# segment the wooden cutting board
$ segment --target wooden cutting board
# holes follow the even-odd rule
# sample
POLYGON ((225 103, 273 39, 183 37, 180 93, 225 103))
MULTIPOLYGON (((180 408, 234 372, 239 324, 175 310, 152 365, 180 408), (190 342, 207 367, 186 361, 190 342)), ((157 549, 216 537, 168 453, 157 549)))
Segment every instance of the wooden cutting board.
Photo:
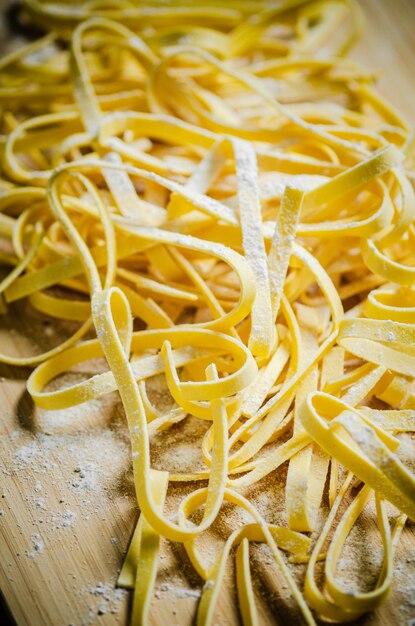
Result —
MULTIPOLYGON (((121 408, 115 395, 77 408, 48 413, 35 409, 24 387, 29 370, 0 366, 0 588, 10 612, 18 626, 125 626, 128 622, 130 592, 115 589, 115 582, 138 516, 131 479, 128 442, 121 408)), ((362 5, 368 17, 364 40, 355 49, 352 56, 381 73, 380 87, 411 121, 415 123, 415 2, 411 0, 363 0, 362 5)), ((151 609, 152 625, 185 626, 193 624, 201 582, 193 572, 181 548, 164 543, 157 586, 151 609)), ((358 624, 406 626, 415 623, 415 545, 414 524, 407 524, 398 550, 395 583, 387 603, 378 611, 359 620, 358 624)), ((0 320, 0 343, 3 351, 24 354, 35 345, 49 347, 70 329, 42 321, 30 311, 24 303, 13 309, 13 315, 0 320)), ((259 547, 253 554, 261 574, 257 582, 259 609, 263 625, 300 623, 288 598, 284 584, 268 565, 269 555, 259 547)), ((382 555, 372 516, 368 515, 356 530, 341 565, 344 576, 358 578, 356 573, 363 570, 366 576, 375 576, 382 555)), ((234 580, 230 572, 219 604, 215 623, 219 626, 233 626, 240 623, 235 604, 234 580)), ((169 441, 176 464, 183 468, 190 461, 185 441, 177 430, 169 441)), ((270 503, 281 475, 271 476, 260 495, 264 506, 270 503)), ((155 461, 162 463, 165 447, 161 438, 155 445, 155 461)), ((276 521, 281 518, 280 503, 273 502, 273 516, 276 521)), ((187 437, 195 436, 190 423, 187 437)), ((224 522, 217 532, 226 532, 224 522)), ((5 34, 4 20, 0 38, 5 34)), ((179 488, 172 495, 181 496, 179 488)))

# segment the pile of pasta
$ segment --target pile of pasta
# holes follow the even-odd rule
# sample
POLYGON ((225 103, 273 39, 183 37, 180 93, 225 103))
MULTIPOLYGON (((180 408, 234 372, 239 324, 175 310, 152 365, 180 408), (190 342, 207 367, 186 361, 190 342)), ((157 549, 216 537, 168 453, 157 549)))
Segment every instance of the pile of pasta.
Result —
POLYGON ((33 368, 26 386, 36 405, 46 410, 66 409, 118 390, 131 436, 132 465, 140 516, 118 583, 134 589, 132 624, 147 624, 155 582, 161 538, 182 543, 197 573, 206 581, 198 608, 198 626, 213 624, 225 568, 234 555, 240 614, 245 626, 259 624, 250 565, 250 542, 266 542, 308 625, 319 619, 348 622, 383 603, 392 584, 394 547, 408 518, 415 519, 415 476, 399 456, 399 433, 414 431, 415 324, 415 200, 411 182, 412 130, 402 116, 374 90, 374 76, 344 56, 360 33, 362 19, 358 5, 350 0, 215 1, 95 0, 80 3, 25 0, 23 11, 48 34, 5 55, 0 61, 1 163, 0 200, 1 265, 5 268, 0 286, 2 315, 6 315, 21 298, 46 317, 78 323, 76 333, 46 352, 25 357, 0 354, 2 363, 33 368), (385 560, 372 590, 353 593, 336 575, 336 567, 349 533, 373 494, 385 560), (189 415, 208 424, 200 450, 205 470, 170 474, 150 467, 150 445, 153 434, 176 426, 189 415), (286 527, 271 524, 242 492, 288 462, 285 490, 286 527), (243 509, 253 520, 232 533, 210 567, 197 545, 227 502, 243 509), (67 386, 49 386, 55 378, 91 360, 105 357, 109 369, 67 386), (146 382, 162 373, 175 406, 164 413, 148 397, 146 382), (172 518, 163 511, 170 482, 193 485, 172 518), (310 541, 324 503, 330 509, 316 541, 310 541), (293 574, 296 562, 307 564, 303 589, 293 574), (324 560, 324 581, 316 580, 316 562, 324 560), (392 525, 386 501, 399 510, 392 525))

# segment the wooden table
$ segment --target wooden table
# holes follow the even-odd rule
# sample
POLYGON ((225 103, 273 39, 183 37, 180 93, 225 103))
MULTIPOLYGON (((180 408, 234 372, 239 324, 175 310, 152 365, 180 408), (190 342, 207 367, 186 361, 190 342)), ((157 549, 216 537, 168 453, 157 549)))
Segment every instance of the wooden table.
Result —
MULTIPOLYGON (((64 626, 75 625, 124 626, 128 621, 129 593, 113 587, 138 515, 131 481, 128 443, 121 409, 116 397, 106 398, 103 403, 92 402, 78 410, 47 413, 35 409, 25 389, 28 370, 0 366, 1 415, 0 426, 1 473, 0 504, 0 587, 12 615, 18 626, 64 626)), ((361 3, 368 17, 367 30, 363 41, 355 49, 352 56, 381 73, 380 88, 415 123, 415 2, 411 0, 365 0, 361 3)), ((159 579, 152 607, 152 625, 185 626, 193 624, 200 583, 187 562, 180 547, 164 545, 159 579)), ((406 626, 415 618, 415 548, 414 525, 410 524, 404 531, 397 557, 396 581, 388 602, 375 613, 359 620, 359 624, 406 626)), ((24 304, 14 308, 14 316, 1 320, 1 349, 24 353, 31 342, 53 343, 64 328, 44 324, 40 318, 30 317, 29 329, 24 304)), ((287 593, 277 576, 268 572, 262 578, 261 593, 272 600, 272 613, 259 593, 260 616, 264 624, 295 624, 297 620, 286 599, 287 593)), ((224 626, 239 624, 234 598, 233 580, 230 574, 218 610, 216 624, 224 626)), ((366 570, 376 570, 376 560, 380 555, 378 547, 368 549, 363 536, 357 559, 366 570)), ((365 522, 374 547, 379 545, 372 519, 365 522)), ((267 555, 262 553, 261 562, 266 561, 267 555)), ((349 558, 344 567, 353 566, 349 558)))

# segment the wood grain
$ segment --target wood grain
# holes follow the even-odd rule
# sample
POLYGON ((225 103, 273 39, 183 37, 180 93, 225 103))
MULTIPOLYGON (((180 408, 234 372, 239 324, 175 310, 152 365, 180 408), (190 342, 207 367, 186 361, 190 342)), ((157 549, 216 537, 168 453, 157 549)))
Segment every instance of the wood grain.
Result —
MULTIPOLYGON (((89 403, 80 410, 46 414, 34 408, 24 388, 28 371, 0 367, 0 452, 1 456, 0 523, 0 588, 18 626, 79 626, 83 625, 124 626, 128 623, 129 592, 114 592, 114 585, 138 515, 129 472, 129 453, 122 412, 116 397, 109 397, 104 404, 89 403)), ((380 90, 415 123, 415 49, 413 33, 415 28, 415 2, 411 0, 363 0, 362 5, 368 17, 365 37, 351 55, 381 74, 380 90)), ((156 592, 152 607, 152 625, 185 626, 193 624, 197 600, 198 581, 179 546, 168 546, 165 542, 156 592)), ((379 610, 355 623, 376 626, 407 625, 415 616, 415 598, 410 595, 415 583, 415 541, 413 525, 409 525, 404 531, 397 555, 397 581, 387 603, 379 610)), ((23 354, 35 344, 53 344, 59 334, 70 331, 67 327, 52 327, 33 315, 29 318, 25 305, 19 305, 2 325, 0 332, 2 351, 23 354)), ((298 621, 287 599, 287 593, 277 575, 268 569, 261 577, 258 597, 262 624, 294 624, 298 621)), ((216 625, 233 626, 239 623, 235 605, 233 576, 229 573, 217 613, 216 625)), ((379 546, 373 520, 369 518, 365 521, 369 544, 364 539, 358 560, 371 562, 371 546, 379 546)), ((263 563, 265 557, 257 552, 255 558, 263 563)))

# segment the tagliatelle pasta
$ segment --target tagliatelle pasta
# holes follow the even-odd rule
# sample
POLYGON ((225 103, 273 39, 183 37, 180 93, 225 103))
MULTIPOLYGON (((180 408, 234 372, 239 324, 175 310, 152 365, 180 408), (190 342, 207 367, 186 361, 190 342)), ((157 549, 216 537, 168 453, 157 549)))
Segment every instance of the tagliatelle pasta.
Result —
POLYGON ((0 63, 1 164, 0 197, 1 264, 8 269, 0 283, 0 313, 5 316, 23 298, 38 314, 79 325, 68 338, 39 355, 0 354, 1 362, 33 368, 26 387, 37 406, 48 411, 69 408, 118 390, 130 433, 134 481, 140 516, 117 584, 133 590, 132 623, 148 625, 162 539, 182 543, 196 572, 205 581, 197 615, 198 626, 213 625, 225 569, 235 552, 235 577, 240 613, 244 626, 260 624, 249 545, 265 542, 307 625, 320 618, 336 622, 349 622, 383 603, 392 584, 394 548, 408 517, 415 520, 415 477, 400 455, 399 432, 414 432, 415 324, 415 197, 411 182, 412 130, 399 113, 376 92, 372 75, 344 56, 361 30, 361 12, 355 0, 285 0, 271 7, 264 0, 182 2, 107 0, 80 3, 24 0, 25 13, 49 34, 4 56, 0 63), (385 557, 374 589, 353 593, 337 577, 337 566, 347 537, 372 497, 385 557), (203 440, 194 441, 204 468, 181 472, 153 466, 150 458, 152 435, 180 424, 188 415, 206 423, 203 440), (286 527, 272 523, 246 494, 284 463, 288 463, 285 491, 286 527), (198 544, 228 505, 240 508, 251 519, 234 530, 210 566, 198 544), (103 357, 109 368, 66 386, 57 386, 53 379, 103 357), (161 412, 149 399, 147 380, 162 374, 165 394, 171 396, 172 408, 161 412), (195 487, 180 502, 174 519, 165 511, 171 482, 195 487), (392 531, 386 501, 400 511, 392 531), (316 539, 310 537, 328 506, 329 511, 316 539), (304 590, 294 569, 306 563, 304 590), (321 589, 316 582, 318 562, 325 562, 321 589))

